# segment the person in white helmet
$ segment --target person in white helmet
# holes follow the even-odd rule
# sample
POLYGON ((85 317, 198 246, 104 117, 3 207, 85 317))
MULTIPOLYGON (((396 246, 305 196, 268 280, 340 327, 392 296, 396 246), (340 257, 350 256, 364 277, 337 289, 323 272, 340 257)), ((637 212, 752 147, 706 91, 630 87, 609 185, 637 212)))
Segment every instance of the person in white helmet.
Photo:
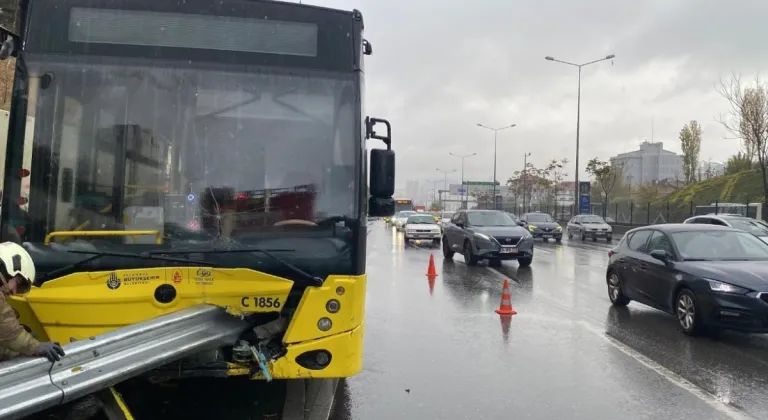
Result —
POLYGON ((55 342, 40 342, 22 327, 17 318, 15 312, 8 302, 7 297, 13 295, 23 295, 29 292, 35 277, 35 269, 33 259, 21 245, 11 242, 0 243, 0 362, 19 356, 40 356, 48 358, 52 362, 60 360, 65 354, 60 344, 55 342))

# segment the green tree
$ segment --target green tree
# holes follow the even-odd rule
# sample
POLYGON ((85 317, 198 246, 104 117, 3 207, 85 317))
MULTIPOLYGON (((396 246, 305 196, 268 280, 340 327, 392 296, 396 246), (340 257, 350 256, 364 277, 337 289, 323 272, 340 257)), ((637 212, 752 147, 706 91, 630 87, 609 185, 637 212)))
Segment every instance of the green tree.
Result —
POLYGON ((586 171, 593 176, 601 191, 604 193, 603 197, 603 212, 607 208, 610 196, 611 193, 619 182, 622 174, 620 166, 612 164, 611 162, 601 160, 597 158, 594 158, 587 162, 586 171))
POLYGON ((750 158, 746 154, 739 151, 737 154, 733 155, 728 159, 726 167, 726 174, 733 174, 744 171, 752 169, 752 162, 750 158))
POLYGON ((696 175, 699 168, 699 160, 701 144, 702 130, 697 121, 692 120, 682 128, 679 134, 683 156, 683 166, 684 178, 686 183, 691 183, 695 182, 696 175))

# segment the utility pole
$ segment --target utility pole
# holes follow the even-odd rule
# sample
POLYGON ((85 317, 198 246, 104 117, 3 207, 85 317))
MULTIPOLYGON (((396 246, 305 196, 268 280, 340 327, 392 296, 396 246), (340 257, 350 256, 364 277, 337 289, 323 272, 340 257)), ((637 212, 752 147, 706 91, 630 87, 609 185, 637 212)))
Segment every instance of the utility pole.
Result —
POLYGON ((524 154, 524 158, 523 179, 523 213, 527 213, 526 201, 527 187, 527 178, 528 174, 527 169, 527 159, 531 154, 530 152, 524 154))

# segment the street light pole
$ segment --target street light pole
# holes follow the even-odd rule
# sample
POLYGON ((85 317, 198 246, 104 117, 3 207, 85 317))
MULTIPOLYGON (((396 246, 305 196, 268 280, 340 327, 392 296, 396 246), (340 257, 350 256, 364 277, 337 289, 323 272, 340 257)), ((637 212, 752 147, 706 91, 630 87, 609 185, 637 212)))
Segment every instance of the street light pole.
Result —
MULTIPOLYGON (((461 155, 449 152, 450 155, 461 158, 461 187, 464 188, 464 160, 467 158, 478 155, 474 153, 466 155, 461 155)), ((462 209, 466 208, 466 198, 468 194, 468 190, 467 189, 463 195, 462 193, 462 209)))
POLYGON ((494 152, 493 175, 493 194, 494 210, 496 207, 496 194, 497 172, 497 136, 498 132, 505 129, 512 128, 516 126, 516 124, 512 124, 504 127, 496 128, 492 128, 478 123, 477 126, 483 128, 488 129, 494 132, 494 152))
POLYGON ((524 213, 527 213, 526 200, 527 174, 528 176, 527 169, 527 158, 532 154, 529 152, 524 154, 524 158, 523 179, 523 209, 524 213))
POLYGON ((603 58, 581 64, 577 64, 556 59, 550 56, 545 57, 546 60, 560 63, 576 67, 578 68, 578 80, 577 103, 577 120, 576 145, 575 168, 575 181, 574 202, 576 207, 575 210, 576 214, 580 214, 579 207, 579 165, 580 117, 580 89, 582 68, 588 65, 615 58, 615 54, 610 54, 603 58))
MULTIPOLYGON (((445 190, 448 190, 447 178, 447 174, 456 172, 456 169, 446 171, 439 168, 436 168, 437 171, 443 173, 444 175, 444 181, 443 185, 445 190)), ((440 200, 441 198, 440 206, 442 207, 441 212, 445 208, 444 204, 442 200, 442 194, 440 194, 440 200)))

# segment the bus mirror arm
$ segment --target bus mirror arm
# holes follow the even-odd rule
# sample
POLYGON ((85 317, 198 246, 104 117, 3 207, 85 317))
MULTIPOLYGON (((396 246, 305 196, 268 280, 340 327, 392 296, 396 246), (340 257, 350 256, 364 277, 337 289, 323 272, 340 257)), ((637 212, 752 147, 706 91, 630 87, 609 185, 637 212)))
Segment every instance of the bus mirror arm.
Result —
POLYGON ((382 119, 374 118, 370 117, 366 117, 365 123, 366 129, 366 139, 376 139, 381 140, 387 145, 387 150, 391 150, 391 125, 389 121, 382 119), (386 130, 386 135, 381 135, 377 134, 374 129, 377 123, 385 124, 386 130))

